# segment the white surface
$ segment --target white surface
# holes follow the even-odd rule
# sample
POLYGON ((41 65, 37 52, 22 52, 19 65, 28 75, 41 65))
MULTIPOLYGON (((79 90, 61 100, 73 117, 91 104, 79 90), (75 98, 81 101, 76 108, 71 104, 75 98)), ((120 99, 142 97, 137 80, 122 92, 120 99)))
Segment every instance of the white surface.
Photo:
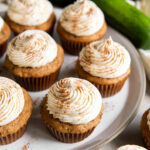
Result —
MULTIPOLYGON (((109 27, 106 37, 107 37, 111 34, 114 40, 118 41, 126 47, 130 52, 132 59, 132 75, 127 81, 121 92, 114 96, 110 98, 104 99, 104 106, 105 108, 103 117, 101 122, 95 130, 92 135, 85 140, 79 143, 75 144, 65 144, 57 141, 51 137, 46 128, 40 116, 38 107, 40 102, 47 92, 47 91, 36 93, 30 93, 33 99, 34 103, 34 109, 33 114, 26 133, 25 132, 24 136, 14 143, 7 146, 0 146, 0 150, 24 150, 22 149, 29 150, 46 150, 48 149, 53 150, 53 149, 57 150, 62 149, 60 150, 65 150, 75 148, 84 144, 84 146, 89 147, 89 145, 93 144, 98 141, 101 141, 101 143, 108 139, 109 136, 113 136, 113 133, 120 129, 124 124, 131 116, 134 112, 140 101, 139 97, 143 96, 141 92, 142 91, 141 87, 145 88, 143 87, 142 79, 144 83, 145 81, 143 77, 143 74, 139 59, 134 50, 134 47, 125 39, 119 34, 110 28, 109 27)), ((75 64, 77 57, 68 55, 65 55, 65 61, 62 69, 60 73, 59 79, 65 77, 72 76, 76 76, 75 68, 75 64)), ((119 142, 122 145, 121 141, 124 141, 126 135, 122 138, 121 136, 120 141, 116 144, 115 140, 113 143, 102 148, 108 150, 114 149, 119 146, 119 142)), ((9 76, 8 72, 4 69, 2 65, 1 65, 1 69, 5 72, 0 73, 6 76, 9 76)), ((132 126, 139 126, 139 120, 142 118, 140 114, 140 119, 132 126)), ((129 138, 131 134, 130 129, 128 133, 127 132, 124 134, 129 134, 129 138)), ((133 136, 134 139, 139 137, 137 136, 133 136)), ((1 58, 1 64, 3 63, 1 58)), ((126 144, 131 144, 129 143, 123 143, 126 144)), ((57 39, 57 36, 54 38, 57 39)), ((60 12, 59 10, 58 16, 60 12)), ((132 143, 135 144, 137 143, 132 143)))

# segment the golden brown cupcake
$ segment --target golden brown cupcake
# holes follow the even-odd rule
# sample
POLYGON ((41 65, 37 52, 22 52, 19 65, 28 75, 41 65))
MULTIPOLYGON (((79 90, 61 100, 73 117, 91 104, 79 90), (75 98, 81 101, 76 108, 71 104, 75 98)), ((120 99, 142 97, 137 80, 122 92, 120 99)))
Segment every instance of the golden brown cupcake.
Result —
POLYGON ((87 0, 78 0, 73 4, 68 6, 64 9, 58 22, 57 29, 60 39, 62 43, 63 48, 69 53, 74 55, 78 55, 81 49, 86 45, 94 41, 100 40, 105 34, 106 32, 106 24, 104 18, 103 12, 98 8, 94 2, 87 0))
POLYGON ((111 38, 111 37, 108 39, 91 43, 82 49, 79 56, 76 67, 79 77, 83 78, 91 82, 98 88, 101 93, 102 97, 106 97, 111 96, 115 94, 121 90, 125 82, 129 76, 130 74, 130 67, 131 59, 129 54, 127 50, 122 46, 118 43, 114 42, 111 38))
POLYGON ((64 78, 51 86, 48 93, 42 102, 41 107, 41 114, 44 121, 46 125, 50 132, 50 134, 58 140, 62 142, 69 143, 73 143, 78 142, 88 137, 99 123, 102 116, 103 111, 103 107, 101 95, 100 94, 96 87, 89 82, 88 81, 76 78, 64 78))
POLYGON ((9 40, 11 32, 9 27, 0 16, 0 57, 3 55, 6 50, 8 40, 9 40))
POLYGON ((141 121, 141 130, 144 141, 147 148, 150 149, 150 109, 148 109, 144 114, 141 121))
POLYGON ((15 141, 21 137, 24 133, 27 127, 28 122, 30 118, 32 111, 32 100, 27 91, 20 87, 20 85, 9 79, 4 77, 0 77, 0 145, 3 145, 11 143, 15 141))
POLYGON ((28 90, 33 91, 37 91, 46 89, 50 87, 50 85, 54 83, 57 78, 60 69, 63 63, 64 55, 63 49, 62 49, 60 45, 56 44, 56 43, 46 32, 38 30, 28 30, 16 36, 8 45, 7 55, 5 61, 5 65, 8 69, 14 76, 17 82, 23 87, 28 90))
POLYGON ((26 30, 37 29, 42 30, 46 32, 52 33, 55 22, 55 15, 54 13, 52 4, 47 0, 26 0, 28 1, 22 0, 15 0, 11 2, 8 8, 8 10, 5 16, 5 20, 6 20, 10 27, 14 32, 16 34, 18 34, 26 30))
POLYGON ((145 148, 137 145, 124 145, 126 146, 122 146, 117 149, 118 150, 147 150, 145 148))

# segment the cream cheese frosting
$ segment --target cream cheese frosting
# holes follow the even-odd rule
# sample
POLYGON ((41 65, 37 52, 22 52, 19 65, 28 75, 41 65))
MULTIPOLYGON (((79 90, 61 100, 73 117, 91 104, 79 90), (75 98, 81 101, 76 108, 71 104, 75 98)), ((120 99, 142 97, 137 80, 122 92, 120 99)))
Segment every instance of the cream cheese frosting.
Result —
POLYGON ((49 34, 43 31, 37 30, 28 30, 20 34, 11 41, 8 46, 7 50, 7 54, 10 61, 14 64, 20 67, 32 67, 32 68, 36 67, 40 67, 46 65, 46 64, 51 62, 56 58, 57 54, 57 45, 55 41, 53 40, 49 34))
POLYGON ((91 121, 95 119, 100 112, 102 104, 102 99, 100 94, 96 87, 89 82, 88 81, 76 78, 65 78, 61 80, 52 85, 49 90, 47 97, 47 109, 49 112, 49 114, 52 114, 54 118, 58 118, 61 121, 66 123, 77 124, 86 124, 91 121))
POLYGON ((17 118, 22 111, 24 106, 24 97, 22 89, 17 83, 12 80, 9 79, 4 77, 0 77, 0 126, 3 126, 11 122, 17 118))
POLYGON ((123 146, 117 149, 118 150, 147 150, 145 148, 135 145, 126 145, 124 146, 123 146))
POLYGON ((61 15, 60 19, 60 23, 63 28, 68 32, 74 35, 79 36, 88 36, 93 34, 99 31, 102 27, 104 23, 104 15, 102 11, 97 7, 95 3, 89 0, 78 0, 73 4, 72 4, 65 8, 61 15))
POLYGON ((150 109, 147 116, 147 124, 148 126, 150 131, 150 109))
POLYGON ((98 41, 91 43, 82 49, 82 50, 79 55, 79 62, 83 69, 83 70, 87 72, 91 75, 96 77, 107 78, 115 78, 120 76, 126 73, 128 70, 130 66, 131 60, 130 56, 127 50, 122 46, 118 43, 113 41, 111 37, 109 37, 109 39, 98 41))
POLYGON ((32 26, 39 25, 47 21, 51 15, 53 11, 53 7, 51 3, 47 0, 13 0, 10 4, 8 8, 7 14, 11 20, 21 25, 32 26))
POLYGON ((3 28, 4 22, 2 18, 0 16, 0 33, 3 28))

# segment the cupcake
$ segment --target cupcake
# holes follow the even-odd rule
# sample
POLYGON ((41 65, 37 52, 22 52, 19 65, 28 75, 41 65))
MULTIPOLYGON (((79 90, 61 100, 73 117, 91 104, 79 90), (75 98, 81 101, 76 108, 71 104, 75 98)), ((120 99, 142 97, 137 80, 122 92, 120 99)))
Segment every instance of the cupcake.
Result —
POLYGON ((28 122, 30 118, 32 111, 32 100, 27 91, 20 87, 20 85, 9 79, 4 77, 0 77, 0 145, 3 145, 11 143, 15 141, 21 137, 24 133, 27 127, 28 122))
POLYGON ((107 97, 111 96, 115 94, 121 90, 125 82, 129 76, 130 74, 130 67, 131 59, 129 54, 127 50, 122 46, 118 43, 114 42, 110 37, 109 39, 98 41, 91 43, 82 49, 79 56, 76 67, 77 72, 79 76, 80 77, 85 79, 91 82, 98 88, 101 93, 102 97, 107 97))
POLYGON ((37 29, 42 30, 47 32, 52 33, 53 28, 55 23, 55 17, 52 4, 47 0, 13 0, 9 5, 8 10, 5 16, 5 20, 6 20, 10 27, 14 32, 16 34, 18 34, 26 30, 37 29))
POLYGON ((145 148, 135 145, 126 145, 124 146, 123 146, 117 149, 118 150, 147 150, 145 148))
POLYGON ((148 109, 144 114, 141 121, 141 131, 145 144, 148 149, 150 149, 150 109, 148 109))
POLYGON ((94 41, 100 40, 105 34, 106 32, 106 24, 104 19, 104 15, 102 11, 98 7, 95 3, 89 0, 77 0, 74 4, 70 5, 64 9, 62 13, 58 22, 57 29, 60 39, 62 43, 63 48, 69 53, 74 55, 78 55, 81 49, 86 45, 94 41))
POLYGON ((50 132, 50 134, 58 140, 62 142, 69 143, 73 143, 78 142, 88 137, 99 123, 102 116, 103 111, 103 107, 101 95, 100 94, 96 87, 89 82, 88 81, 76 78, 64 78, 51 86, 48 93, 41 103, 41 115, 46 125, 50 132))
POLYGON ((3 19, 0 17, 0 57, 3 55, 6 49, 8 40, 9 40, 11 31, 10 30, 9 26, 5 23, 3 19))
POLYGON ((16 80, 21 86, 30 91, 38 91, 43 90, 49 88, 50 85, 54 83, 57 78, 60 69, 63 63, 64 55, 63 49, 62 49, 60 45, 56 44, 56 43, 46 32, 39 30, 28 30, 24 32, 15 37, 9 44, 7 50, 7 54, 5 60, 5 65, 8 69, 14 76, 16 80))

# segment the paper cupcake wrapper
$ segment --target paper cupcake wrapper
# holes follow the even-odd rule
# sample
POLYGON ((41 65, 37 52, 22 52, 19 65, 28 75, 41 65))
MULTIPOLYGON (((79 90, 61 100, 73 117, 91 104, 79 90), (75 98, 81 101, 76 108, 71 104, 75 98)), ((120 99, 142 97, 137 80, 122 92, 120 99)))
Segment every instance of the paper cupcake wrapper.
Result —
POLYGON ((47 127, 50 133, 53 137, 59 141, 66 143, 75 143, 83 140, 89 136, 93 131, 95 128, 95 127, 87 131, 88 132, 78 134, 64 133, 59 132, 55 129, 48 125, 47 126, 47 127))
POLYGON ((17 82, 23 87, 27 90, 30 91, 41 91, 49 88, 56 80, 58 76, 59 72, 59 70, 54 73, 50 74, 50 75, 38 78, 30 77, 32 78, 25 78, 17 76, 14 76, 16 81, 17 82))
POLYGON ((17 140, 23 135, 26 130, 27 126, 27 124, 25 125, 15 133, 11 134, 8 135, 4 137, 0 137, 0 145, 6 145, 11 143, 17 140))
POLYGON ((109 97, 114 95, 119 92, 122 88, 126 80, 126 79, 116 84, 108 85, 102 85, 93 83, 99 90, 103 98, 105 97, 109 97))
POLYGON ((0 57, 2 57, 6 50, 7 46, 7 44, 8 40, 1 45, 0 46, 0 57))
POLYGON ((85 43, 81 42, 75 42, 66 40, 60 37, 60 38, 62 45, 62 46, 67 53, 74 55, 79 55, 79 53, 83 47, 84 47, 88 44, 90 43, 88 42, 83 42, 85 43))

